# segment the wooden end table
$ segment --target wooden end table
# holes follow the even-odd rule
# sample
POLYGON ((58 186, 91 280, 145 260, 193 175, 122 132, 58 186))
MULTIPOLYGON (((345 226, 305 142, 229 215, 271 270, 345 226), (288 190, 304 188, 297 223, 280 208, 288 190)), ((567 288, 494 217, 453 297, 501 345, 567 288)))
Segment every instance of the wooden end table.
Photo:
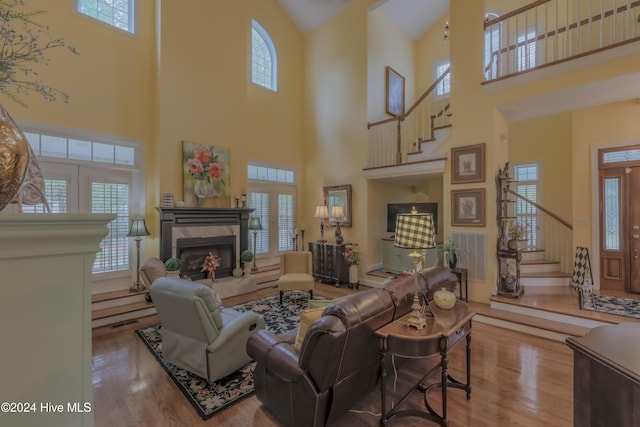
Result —
POLYGON ((462 289, 464 285, 464 295, 464 302, 468 302, 468 268, 455 268, 451 270, 457 277, 459 285, 459 299, 463 301, 463 294, 462 289))
POLYGON ((447 389, 451 387, 465 390, 467 401, 471 396, 470 370, 472 318, 475 314, 466 303, 458 300, 452 310, 441 310, 432 303, 430 308, 435 318, 426 318, 427 326, 421 330, 417 330, 406 325, 408 314, 382 327, 375 332, 379 339, 381 359, 381 401, 382 413, 380 425, 384 426, 393 418, 399 418, 405 416, 421 417, 435 422, 442 426, 448 426, 447 411, 447 389), (386 390, 387 374, 385 366, 385 359, 391 356, 397 356, 405 358, 425 358, 440 353, 440 362, 425 374, 417 384, 400 400, 396 406, 387 412, 386 407, 386 390), (462 383, 448 374, 448 353, 464 338, 466 338, 466 383, 462 383), (423 393, 426 411, 421 411, 409 409, 403 411, 398 408, 416 391, 423 393), (428 392, 437 387, 441 388, 442 400, 442 406, 440 414, 428 403, 428 392), (428 383, 429 377, 440 370, 439 380, 428 383))

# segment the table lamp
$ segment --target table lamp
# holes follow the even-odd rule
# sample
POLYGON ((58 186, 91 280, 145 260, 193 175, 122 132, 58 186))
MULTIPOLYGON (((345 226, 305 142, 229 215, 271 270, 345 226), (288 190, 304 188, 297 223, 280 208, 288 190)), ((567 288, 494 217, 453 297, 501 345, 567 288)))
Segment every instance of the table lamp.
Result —
POLYGON ((144 283, 140 279, 140 244, 142 237, 150 235, 145 223, 145 219, 142 217, 137 217, 132 219, 130 228, 129 232, 127 236, 134 237, 136 244, 137 256, 136 273, 136 280, 130 287, 130 292, 135 292, 144 290, 146 287, 144 283))
POLYGON ((331 218, 335 218, 336 222, 335 236, 336 244, 342 244, 344 240, 342 236, 339 220, 345 216, 344 210, 342 206, 332 206, 331 211, 331 218))
POLYGON ((256 250, 257 232, 262 230, 261 222, 259 217, 253 216, 249 218, 248 229, 253 231, 253 263, 251 271, 257 271, 256 258, 256 250))
POLYGON ((325 225, 324 220, 329 217, 327 205, 321 205, 321 206, 317 206, 316 209, 314 217, 316 218, 320 218, 320 227, 321 239, 317 241, 320 243, 325 243, 326 241, 323 236, 324 232, 324 227, 325 225))
POLYGON ((398 214, 396 218, 395 237, 394 246, 407 249, 413 249, 413 251, 409 256, 413 258, 415 291, 412 307, 412 311, 408 319, 407 326, 422 330, 426 325, 426 321, 423 314, 424 309, 420 303, 418 292, 417 265, 418 258, 423 256, 416 251, 419 249, 426 249, 435 247, 435 233, 432 214, 428 213, 419 213, 413 208, 411 214, 398 214))

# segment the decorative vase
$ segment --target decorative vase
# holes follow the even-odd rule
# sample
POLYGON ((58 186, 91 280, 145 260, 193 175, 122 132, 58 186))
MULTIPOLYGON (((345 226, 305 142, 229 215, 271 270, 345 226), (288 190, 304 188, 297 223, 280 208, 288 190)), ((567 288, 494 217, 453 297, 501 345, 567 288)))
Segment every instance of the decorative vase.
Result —
POLYGON ((349 267, 349 283, 354 285, 358 283, 358 266, 354 264, 349 267))
POLYGON ((243 273, 243 270, 239 267, 235 267, 232 273, 232 274, 234 278, 238 278, 242 277, 243 273))
POLYGON ((451 309, 455 305, 456 301, 456 297, 454 293, 447 290, 446 288, 442 287, 439 291, 434 292, 433 299, 435 303, 439 308, 446 309, 451 309))
POLYGON ((215 270, 209 270, 208 273, 209 279, 213 282, 215 282, 215 270))
POLYGON ((167 271, 167 277, 178 278, 180 278, 180 271, 178 270, 174 270, 176 271, 167 271))
POLYGON ((0 199, 0 211, 10 203, 19 192, 27 171, 29 163, 29 144, 23 133, 17 126, 9 114, 4 107, 0 104, 0 160, 0 199))

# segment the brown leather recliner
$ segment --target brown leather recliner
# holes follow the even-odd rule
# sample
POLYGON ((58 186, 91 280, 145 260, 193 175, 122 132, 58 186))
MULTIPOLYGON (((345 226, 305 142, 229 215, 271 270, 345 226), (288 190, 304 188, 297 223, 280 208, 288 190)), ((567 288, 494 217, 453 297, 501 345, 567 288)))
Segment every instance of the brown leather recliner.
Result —
MULTIPOLYGON (((247 343, 247 352, 257 363, 254 373, 255 388, 258 399, 286 426, 322 426, 341 417, 370 391, 378 382, 380 357, 378 340, 375 334, 375 330, 410 311, 415 287, 413 276, 401 276, 388 283, 381 289, 374 289, 340 298, 326 308, 321 317, 312 324, 307 333, 299 353, 294 348, 296 331, 277 336, 265 330, 258 331, 251 335, 247 343)), ((455 287, 457 279, 454 274, 440 267, 436 267, 422 271, 418 278, 419 291, 428 295, 427 289, 438 289, 444 286, 451 290, 455 287)))

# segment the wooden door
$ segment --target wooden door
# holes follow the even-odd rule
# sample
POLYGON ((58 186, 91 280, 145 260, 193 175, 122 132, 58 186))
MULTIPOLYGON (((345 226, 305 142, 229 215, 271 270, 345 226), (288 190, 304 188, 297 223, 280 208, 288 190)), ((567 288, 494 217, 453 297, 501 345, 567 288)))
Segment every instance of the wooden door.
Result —
POLYGON ((601 289, 625 292, 640 293, 640 146, 635 146, 601 150, 599 151, 600 243, 600 252, 601 270, 600 285, 601 289))

